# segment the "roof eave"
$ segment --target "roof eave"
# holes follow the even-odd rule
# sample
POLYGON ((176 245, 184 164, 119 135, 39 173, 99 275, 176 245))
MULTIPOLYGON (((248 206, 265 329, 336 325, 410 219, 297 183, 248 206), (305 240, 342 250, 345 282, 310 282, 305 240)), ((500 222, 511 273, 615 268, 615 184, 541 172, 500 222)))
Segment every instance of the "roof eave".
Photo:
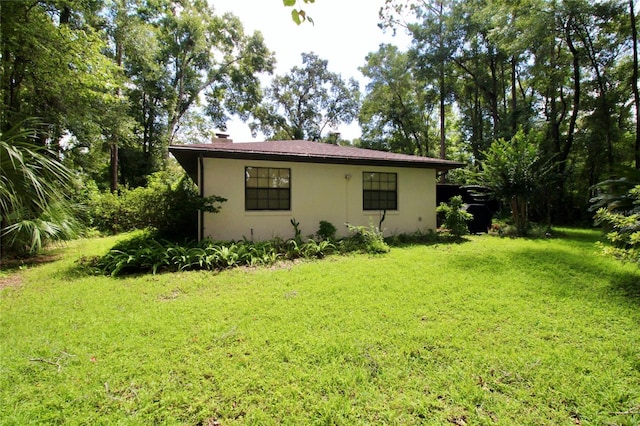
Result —
POLYGON ((355 158, 328 156, 308 155, 269 152, 212 150, 182 146, 170 146, 170 151, 195 182, 197 178, 197 158, 201 156, 208 158, 237 159, 288 162, 353 165, 412 168, 426 168, 444 171, 464 167, 464 163, 446 160, 424 161, 407 161, 395 159, 369 158, 355 158))

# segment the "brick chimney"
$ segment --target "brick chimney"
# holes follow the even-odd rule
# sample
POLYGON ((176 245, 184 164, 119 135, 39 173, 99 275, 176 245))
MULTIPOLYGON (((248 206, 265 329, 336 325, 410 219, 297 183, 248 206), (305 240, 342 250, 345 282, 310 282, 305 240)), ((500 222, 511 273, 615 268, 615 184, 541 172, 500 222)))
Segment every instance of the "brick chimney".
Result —
POLYGON ((214 143, 229 143, 233 142, 233 140, 229 138, 229 134, 223 133, 215 133, 216 138, 212 138, 211 142, 214 143))

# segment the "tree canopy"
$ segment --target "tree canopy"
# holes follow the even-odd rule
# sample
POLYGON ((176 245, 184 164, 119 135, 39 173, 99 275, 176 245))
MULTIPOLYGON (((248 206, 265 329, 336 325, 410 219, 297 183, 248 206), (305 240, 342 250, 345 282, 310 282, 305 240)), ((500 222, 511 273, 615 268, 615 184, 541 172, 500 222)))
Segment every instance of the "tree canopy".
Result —
POLYGON ((437 121, 434 107, 437 102, 437 92, 425 82, 411 66, 411 60, 408 54, 391 45, 381 45, 378 51, 369 54, 366 59, 368 63, 361 68, 362 74, 370 80, 366 88, 368 93, 360 110, 359 119, 362 129, 362 146, 377 149, 399 152, 412 155, 435 156, 438 137, 437 121))
POLYGON ((92 178, 101 180, 106 171, 87 164, 99 162, 96 153, 111 150, 111 160, 118 182, 135 185, 144 182, 144 176, 163 167, 168 143, 185 142, 195 133, 206 138, 214 128, 224 128, 229 116, 236 113, 245 118, 261 98, 259 75, 272 72, 275 61, 273 53, 268 50, 260 33, 246 34, 238 18, 230 14, 218 16, 205 0, 101 0, 90 2, 71 0, 62 2, 45 0, 31 4, 26 2, 5 2, 1 3, 2 69, 0 84, 2 106, 1 129, 5 131, 27 118, 37 117, 42 124, 37 130, 39 144, 58 150, 73 150, 69 158, 88 166, 92 178))
MULTIPOLYGON (((525 201, 532 219, 566 223, 589 219, 589 201, 597 192, 596 183, 621 177, 625 167, 640 169, 640 97, 638 87, 637 9, 633 0, 569 1, 524 0, 517 2, 502 0, 386 0, 378 26, 394 31, 406 31, 413 41, 407 51, 385 44, 362 60, 366 88, 361 100, 359 82, 329 70, 329 62, 313 53, 302 53, 302 64, 262 85, 275 66, 275 57, 260 32, 247 33, 237 16, 219 14, 207 0, 44 0, 0 2, 0 129, 5 157, 24 158, 25 172, 53 160, 76 178, 117 193, 120 186, 133 187, 146 184, 149 175, 166 167, 168 144, 207 141, 216 130, 224 130, 230 117, 238 116, 268 138, 324 140, 348 144, 332 132, 336 126, 358 119, 362 130, 361 146, 416 155, 438 156, 467 162, 472 169, 490 174, 499 147, 502 153, 516 152, 506 165, 515 167, 535 151, 536 164, 549 165, 540 196, 525 201)), ((41 220, 46 209, 28 207, 15 195, 2 202, 2 232, 21 218, 41 220)), ((305 9, 315 0, 282 0, 295 23, 313 22, 305 9)), ((3 169, 2 194, 15 194, 15 186, 3 169)), ((42 173, 42 185, 51 180, 58 193, 67 192, 55 177, 42 173)), ((463 184, 469 179, 464 173, 453 173, 449 178, 463 184)))
POLYGON ((260 130, 270 139, 304 139, 318 141, 330 129, 341 123, 349 123, 356 118, 359 106, 359 87, 355 78, 345 82, 341 76, 328 70, 328 61, 322 59, 313 53, 302 53, 302 67, 295 66, 285 76, 276 76, 265 92, 265 97, 261 106, 254 111, 255 121, 250 124, 253 132, 260 130))
MULTIPOLYGON (((520 128, 527 134, 532 131, 542 136, 530 140, 543 160, 554 165, 547 199, 539 200, 535 210, 551 213, 554 222, 567 222, 587 217, 594 184, 617 174, 619 166, 640 166, 638 162, 637 34, 633 2, 619 0, 556 2, 529 0, 523 2, 460 0, 445 2, 440 0, 410 1, 388 0, 381 11, 382 26, 407 32, 412 38, 406 72, 398 74, 417 82, 432 95, 422 111, 433 111, 429 118, 440 123, 439 136, 445 141, 447 158, 464 159, 474 168, 482 168, 489 148, 495 140, 513 140, 520 128)), ((384 131, 388 121, 378 120, 381 107, 367 117, 362 110, 363 133, 375 146, 375 137, 384 131)), ((397 60, 397 52, 382 50, 368 57, 368 67, 373 69, 383 62, 389 70, 397 60)), ((370 85, 364 97, 363 106, 377 102, 381 90, 390 90, 370 85)), ((415 91, 411 101, 418 104, 424 92, 415 91)), ((398 149, 387 144, 386 149, 398 149)))
POLYGON ((238 18, 230 14, 218 16, 206 0, 44 0, 35 2, 0 2, 0 137, 2 141, 3 178, 0 187, 2 195, 1 235, 15 239, 19 225, 37 231, 56 228, 51 220, 56 205, 57 226, 66 223, 74 214, 62 208, 65 189, 73 176, 116 192, 120 184, 135 187, 144 184, 151 173, 165 167, 170 143, 187 142, 210 137, 214 128, 224 128, 229 117, 235 114, 246 118, 261 99, 260 75, 271 73, 275 62, 273 53, 268 50, 260 33, 247 34, 238 18))

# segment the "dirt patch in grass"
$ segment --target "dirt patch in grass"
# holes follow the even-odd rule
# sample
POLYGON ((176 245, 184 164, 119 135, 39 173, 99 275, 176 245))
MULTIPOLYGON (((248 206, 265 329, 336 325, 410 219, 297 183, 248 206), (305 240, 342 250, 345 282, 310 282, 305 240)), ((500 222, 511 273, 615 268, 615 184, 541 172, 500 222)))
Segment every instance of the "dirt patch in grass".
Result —
POLYGON ((52 262, 59 260, 63 256, 58 253, 56 254, 43 254, 28 258, 6 258, 2 259, 2 269, 9 270, 14 270, 20 267, 24 266, 28 267, 31 266, 35 266, 52 262))
POLYGON ((25 259, 24 258, 20 259, 15 258, 3 259, 1 265, 2 272, 8 274, 5 276, 0 275, 0 289, 7 287, 14 287, 18 286, 22 283, 22 279, 17 272, 20 268, 36 266, 53 262, 58 260, 61 258, 61 254, 45 254, 25 259))
POLYGON ((12 275, 5 277, 0 278, 0 289, 2 289, 8 287, 15 287, 19 286, 22 282, 22 280, 20 276, 16 274, 12 274, 12 275))

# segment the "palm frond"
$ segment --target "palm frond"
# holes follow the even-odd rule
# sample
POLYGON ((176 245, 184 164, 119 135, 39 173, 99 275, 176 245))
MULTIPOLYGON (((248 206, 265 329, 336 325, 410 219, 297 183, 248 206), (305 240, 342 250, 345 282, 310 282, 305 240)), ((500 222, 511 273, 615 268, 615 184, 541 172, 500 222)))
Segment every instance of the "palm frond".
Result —
POLYGON ((57 159, 55 154, 33 142, 35 132, 25 127, 28 123, 23 124, 0 135, 0 219, 3 250, 21 253, 33 253, 38 251, 49 242, 67 238, 77 234, 78 225, 74 218, 66 195, 73 177, 72 172, 57 159))

